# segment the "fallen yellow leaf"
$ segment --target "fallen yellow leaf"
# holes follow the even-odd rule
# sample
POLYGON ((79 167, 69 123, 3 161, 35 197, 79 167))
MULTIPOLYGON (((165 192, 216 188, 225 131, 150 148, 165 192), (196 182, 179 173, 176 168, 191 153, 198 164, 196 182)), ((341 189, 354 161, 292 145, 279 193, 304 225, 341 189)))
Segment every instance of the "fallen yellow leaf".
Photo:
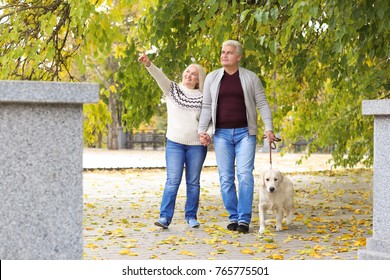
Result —
POLYGON ((361 238, 359 239, 354 242, 354 246, 366 246, 366 238, 361 238))
POLYGON ((244 249, 239 251, 241 252, 239 253, 246 254, 254 255, 254 251, 248 248, 244 249))
POLYGON ((278 245, 272 244, 266 244, 263 246, 267 249, 274 249, 278 248, 278 245))
POLYGON ((308 255, 312 257, 318 258, 322 258, 322 255, 319 253, 313 250, 314 251, 308 254, 308 255))
POLYGON ((262 240, 268 243, 272 243, 275 242, 273 238, 265 238, 262 240))
POLYGON ((302 221, 304 217, 304 215, 303 214, 299 214, 293 219, 296 221, 302 221))
POLYGON ((180 252, 177 254, 191 256, 195 256, 197 255, 187 250, 184 250, 180 252))
POLYGON ((97 245, 96 247, 96 245, 92 243, 88 243, 85 247, 87 248, 91 248, 94 249, 98 247, 97 245))
POLYGON ((284 260, 284 256, 279 254, 272 254, 270 257, 271 259, 276 260, 284 260))
POLYGON ((123 249, 125 250, 121 250, 120 249, 119 254, 124 255, 126 255, 130 253, 130 250, 128 249, 123 249))
POLYGON ((353 237, 354 236, 349 234, 345 234, 340 237, 336 238, 336 239, 345 241, 346 240, 351 240, 353 237))
POLYGON ((317 229, 315 232, 315 233, 320 234, 325 234, 328 232, 326 230, 322 229, 317 229))
POLYGON ((227 253, 226 249, 222 248, 223 247, 218 247, 217 249, 217 253, 220 254, 226 254, 227 253))
POLYGON ((320 246, 322 245, 317 244, 312 248, 317 251, 321 251, 324 250, 324 247, 320 246))
POLYGON ((358 215, 363 213, 364 212, 360 209, 356 209, 354 213, 358 215))

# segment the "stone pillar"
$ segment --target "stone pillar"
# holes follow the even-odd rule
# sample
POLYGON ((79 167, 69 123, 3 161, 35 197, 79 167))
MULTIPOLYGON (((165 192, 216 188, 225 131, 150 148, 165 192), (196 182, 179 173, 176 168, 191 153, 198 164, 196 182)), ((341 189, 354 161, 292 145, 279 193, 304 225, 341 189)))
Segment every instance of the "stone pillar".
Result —
POLYGON ((386 260, 390 259, 390 99, 385 99, 381 100, 364 100, 362 106, 363 115, 374 115, 374 174, 373 183, 374 187, 373 194, 373 236, 367 239, 366 249, 358 251, 358 259, 379 260, 386 260))
POLYGON ((99 85, 86 83, 41 82, 23 81, 0 81, 0 259, 30 260, 35 259, 82 259, 83 247, 82 235, 83 223, 82 161, 83 139, 83 103, 93 103, 99 100, 99 85))

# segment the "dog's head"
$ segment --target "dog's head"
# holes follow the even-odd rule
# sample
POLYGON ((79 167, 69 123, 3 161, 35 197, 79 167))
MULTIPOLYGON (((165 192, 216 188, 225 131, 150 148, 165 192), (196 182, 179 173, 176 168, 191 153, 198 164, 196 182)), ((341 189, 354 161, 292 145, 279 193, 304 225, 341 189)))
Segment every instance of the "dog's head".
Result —
POLYGON ((261 174, 261 186, 266 189, 267 192, 272 193, 277 192, 278 188, 282 186, 281 182, 283 181, 283 174, 278 170, 274 169, 270 169, 268 170, 264 170, 261 174))

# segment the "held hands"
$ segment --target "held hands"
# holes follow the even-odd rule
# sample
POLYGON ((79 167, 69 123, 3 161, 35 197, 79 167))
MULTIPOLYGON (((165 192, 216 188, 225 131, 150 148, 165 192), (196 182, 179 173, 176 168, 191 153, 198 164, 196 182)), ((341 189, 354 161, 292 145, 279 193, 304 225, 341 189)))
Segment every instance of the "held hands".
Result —
POLYGON ((204 146, 208 146, 211 142, 211 137, 205 132, 201 132, 197 135, 199 135, 199 139, 200 143, 204 146))
MULTIPOLYGON (((197 135, 199 135, 199 139, 200 143, 204 146, 208 146, 211 142, 211 137, 205 132, 201 132, 197 135)), ((279 142, 281 140, 275 136, 273 132, 274 131, 269 130, 267 131, 266 131, 263 137, 264 138, 268 138, 266 139, 270 142, 269 143, 275 144, 275 142, 279 142)))
POLYGON ((147 68, 148 67, 152 64, 151 63, 148 57, 144 52, 138 59, 139 62, 144 64, 147 68))

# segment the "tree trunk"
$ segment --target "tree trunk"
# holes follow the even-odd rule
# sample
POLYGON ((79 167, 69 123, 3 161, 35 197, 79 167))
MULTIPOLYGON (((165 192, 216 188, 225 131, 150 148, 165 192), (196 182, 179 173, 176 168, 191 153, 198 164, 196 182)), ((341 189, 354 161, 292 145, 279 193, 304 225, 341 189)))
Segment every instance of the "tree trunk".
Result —
POLYGON ((112 121, 108 126, 108 141, 107 145, 108 149, 114 150, 118 150, 118 126, 119 128, 118 121, 118 113, 116 95, 115 93, 110 91, 109 102, 108 106, 111 113, 112 121))

